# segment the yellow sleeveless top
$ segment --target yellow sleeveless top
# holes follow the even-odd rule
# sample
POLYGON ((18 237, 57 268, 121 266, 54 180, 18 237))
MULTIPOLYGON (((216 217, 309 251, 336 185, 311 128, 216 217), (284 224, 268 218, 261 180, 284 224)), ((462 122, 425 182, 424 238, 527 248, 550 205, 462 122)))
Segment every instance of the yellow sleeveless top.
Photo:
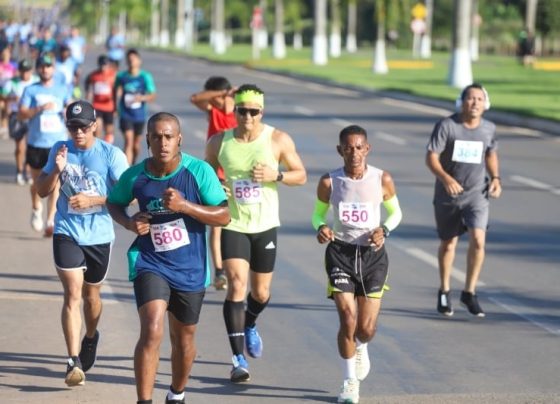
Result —
POLYGON ((218 155, 218 161, 224 170, 226 183, 231 192, 228 201, 231 217, 231 221, 225 228, 229 230, 245 233, 259 233, 280 225, 278 195, 276 182, 257 183, 251 180, 251 170, 258 162, 267 165, 275 170, 278 170, 278 162, 273 154, 272 141, 272 135, 274 128, 265 124, 263 130, 257 138, 250 142, 239 142, 234 136, 233 130, 225 132, 218 155))

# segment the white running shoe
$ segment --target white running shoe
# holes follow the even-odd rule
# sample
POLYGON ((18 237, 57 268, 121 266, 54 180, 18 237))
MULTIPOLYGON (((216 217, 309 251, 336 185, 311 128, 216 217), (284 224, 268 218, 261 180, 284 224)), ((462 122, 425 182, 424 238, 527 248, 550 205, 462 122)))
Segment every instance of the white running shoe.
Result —
POLYGON ((16 178, 16 183, 21 186, 27 185, 27 182, 23 173, 17 173, 16 178))
POLYGON ((39 232, 43 231, 44 224, 42 216, 42 209, 36 209, 38 210, 33 209, 32 211, 31 220, 31 225, 33 229, 37 232, 39 232))
POLYGON ((363 344, 358 348, 356 350, 356 374, 358 381, 362 381, 366 378, 369 373, 371 366, 367 346, 367 344, 363 344))
POLYGON ((356 404, 359 403, 359 381, 356 379, 345 379, 342 386, 341 391, 338 397, 338 403, 356 404))

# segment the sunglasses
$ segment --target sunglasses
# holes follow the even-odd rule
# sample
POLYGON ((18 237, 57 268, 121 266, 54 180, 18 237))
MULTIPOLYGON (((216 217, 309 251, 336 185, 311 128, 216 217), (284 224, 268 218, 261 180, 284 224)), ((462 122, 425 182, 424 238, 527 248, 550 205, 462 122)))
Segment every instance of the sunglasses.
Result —
POLYGON ((85 133, 92 128, 92 127, 94 123, 93 121, 92 123, 86 126, 78 125, 67 125, 67 127, 68 131, 72 133, 77 133, 78 131, 82 131, 80 132, 85 133))
POLYGON ((260 114, 262 111, 261 109, 249 108, 240 107, 236 107, 236 110, 239 115, 244 116, 248 113, 250 114, 250 116, 254 117, 260 114))

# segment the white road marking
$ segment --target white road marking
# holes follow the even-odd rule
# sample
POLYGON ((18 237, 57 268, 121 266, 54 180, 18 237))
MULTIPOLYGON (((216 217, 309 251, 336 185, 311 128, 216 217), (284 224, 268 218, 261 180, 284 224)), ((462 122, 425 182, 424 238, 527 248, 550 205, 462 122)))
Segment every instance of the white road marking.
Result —
POLYGON ((344 128, 345 127, 352 125, 353 123, 349 121, 337 118, 331 118, 330 121, 331 122, 336 125, 344 128))
MULTIPOLYGON (((438 262, 437 257, 422 250, 418 248, 413 247, 409 247, 401 248, 398 246, 396 247, 400 249, 406 253, 420 260, 437 269, 438 269, 438 262)), ((466 273, 454 267, 452 267, 451 277, 460 282, 464 284, 466 277, 466 273)), ((478 286, 485 286, 485 283, 479 280, 478 286)))
POLYGON ((510 134, 514 134, 527 136, 539 138, 543 136, 542 132, 538 130, 527 128, 512 126, 499 125, 504 127, 504 131, 510 132, 508 133, 510 134))
POLYGON ((519 306, 519 301, 505 297, 496 298, 490 297, 489 300, 502 307, 511 313, 517 315, 521 317, 527 321, 545 330, 554 335, 560 336, 560 329, 557 321, 550 320, 549 322, 543 321, 537 319, 543 315, 530 309, 523 305, 523 311, 518 311, 520 310, 515 308, 519 306))
POLYGON ((314 116, 316 113, 312 110, 303 106, 296 105, 294 108, 295 112, 305 116, 314 116))
POLYGON ((413 102, 394 99, 388 98, 381 98, 382 102, 388 105, 415 110, 421 112, 437 115, 444 116, 448 116, 451 111, 446 109, 435 107, 423 105, 413 102))
MULTIPOLYGON (((540 319, 542 315, 520 301, 512 298, 504 297, 497 298, 489 296, 489 300, 505 309, 511 313, 520 317, 534 325, 554 335, 560 336, 560 329, 556 321, 551 320, 547 322, 540 319)), ((411 245, 397 236, 393 236, 391 241, 391 245, 411 256, 425 263, 434 268, 438 269, 438 262, 437 257, 418 248, 409 246, 411 245)), ((451 277, 464 284, 466 275, 463 271, 453 267, 451 277)), ((486 284, 479 279, 478 286, 486 286, 486 284)))
MULTIPOLYGON (((63 295, 61 294, 56 296, 48 295, 44 295, 42 291, 37 291, 37 293, 29 292, 25 293, 25 292, 0 291, 0 300, 5 300, 12 301, 16 300, 23 301, 32 301, 51 302, 62 303, 63 299, 63 295)), ((118 300, 113 293, 107 294, 106 291, 102 294, 103 304, 114 304, 118 303, 118 300)))
POLYGON ((551 192, 552 194, 560 196, 560 188, 556 188, 551 185, 532 178, 516 175, 510 176, 510 180, 539 190, 551 192))
POLYGON ((344 89, 343 88, 333 87, 316 83, 308 82, 303 85, 309 89, 320 92, 345 96, 353 98, 358 98, 360 95, 360 93, 356 91, 344 89))
POLYGON ((402 146, 407 145, 408 142, 404 139, 400 137, 383 132, 376 132, 375 131, 374 136, 382 140, 402 146))

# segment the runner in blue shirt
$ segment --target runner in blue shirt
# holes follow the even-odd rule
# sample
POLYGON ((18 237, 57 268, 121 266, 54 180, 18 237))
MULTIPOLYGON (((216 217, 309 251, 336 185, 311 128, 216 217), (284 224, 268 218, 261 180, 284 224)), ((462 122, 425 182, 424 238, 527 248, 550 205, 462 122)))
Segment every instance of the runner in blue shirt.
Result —
POLYGON ((112 243, 114 239, 113 223, 105 205, 108 191, 128 167, 125 157, 121 150, 95 137, 96 116, 92 105, 85 101, 78 101, 69 105, 66 111, 67 127, 71 135, 71 140, 57 142, 52 148, 46 165, 35 183, 41 198, 51 194, 60 182, 61 193, 58 199, 53 240, 54 263, 64 290, 64 303, 62 309, 62 325, 69 357, 65 379, 67 386, 84 385, 86 372, 94 365, 99 335, 97 328, 102 308, 100 293, 101 285, 107 275, 112 243), (84 302, 84 316, 86 332, 80 347, 81 316, 80 305, 82 297, 84 302))
MULTIPOLYGON (((56 142, 67 139, 67 131, 64 125, 63 113, 65 106, 70 102, 70 95, 66 86, 56 83, 54 76, 54 59, 48 55, 41 55, 36 61, 36 69, 41 81, 25 88, 21 98, 18 114, 18 120, 29 120, 29 129, 27 141, 26 160, 30 167, 31 175, 34 182, 40 174, 47 161, 50 149, 56 142)), ((38 232, 44 231, 45 237, 51 237, 54 230, 55 205, 58 194, 58 187, 50 194, 47 203, 47 226, 43 227, 42 202, 37 193, 36 186, 32 183, 31 188, 32 207, 31 224, 33 229, 38 232)))
POLYGON ((184 403, 184 391, 196 353, 195 334, 205 290, 210 282, 206 240, 206 225, 221 226, 229 224, 230 216, 225 193, 213 169, 205 162, 180 151, 182 137, 178 118, 166 112, 160 112, 151 117, 147 125, 147 141, 153 155, 126 171, 108 197, 107 205, 114 220, 127 229, 138 235, 129 250, 129 277, 133 282, 140 323, 140 336, 136 346, 134 361, 138 403, 151 403, 152 395, 159 358, 159 349, 163 336, 165 313, 168 312, 172 349, 172 381, 165 403, 184 403), (134 199, 138 201, 139 212, 130 217, 125 210, 134 199))
POLYGON ((142 61, 138 51, 134 49, 130 49, 127 53, 127 58, 128 70, 119 72, 117 75, 115 83, 115 96, 118 102, 119 125, 125 139, 124 150, 128 160, 129 164, 134 164, 141 152, 141 137, 144 133, 144 127, 147 117, 147 102, 152 102, 155 98, 156 88, 151 74, 141 69, 142 61))

